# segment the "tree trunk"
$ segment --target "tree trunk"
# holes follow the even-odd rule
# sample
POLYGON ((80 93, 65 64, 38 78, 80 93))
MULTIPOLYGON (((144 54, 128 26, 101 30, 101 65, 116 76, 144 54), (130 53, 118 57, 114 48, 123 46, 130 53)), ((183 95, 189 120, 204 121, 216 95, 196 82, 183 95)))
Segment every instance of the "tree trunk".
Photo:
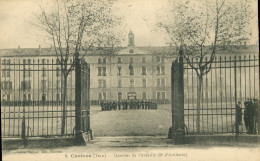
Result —
POLYGON ((68 76, 64 75, 63 91, 62 104, 62 108, 63 106, 62 111, 62 122, 61 131, 61 135, 64 135, 65 133, 66 116, 67 103, 66 99, 67 101, 67 77, 68 76))
POLYGON ((196 125, 197 133, 200 133, 200 107, 201 107, 200 105, 202 97, 202 90, 203 78, 201 75, 197 77, 199 78, 197 93, 197 112, 196 125))

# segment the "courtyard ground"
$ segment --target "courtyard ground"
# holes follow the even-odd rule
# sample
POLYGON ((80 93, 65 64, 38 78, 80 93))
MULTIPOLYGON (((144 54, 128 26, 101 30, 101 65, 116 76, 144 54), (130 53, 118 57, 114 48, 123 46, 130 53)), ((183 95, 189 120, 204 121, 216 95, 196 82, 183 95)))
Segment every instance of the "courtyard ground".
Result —
MULTIPOLYGON (((93 131, 95 136, 154 136, 158 135, 163 136, 167 136, 168 130, 171 126, 172 122, 172 113, 171 104, 165 104, 159 105, 157 110, 147 110, 143 109, 135 110, 123 110, 101 111, 101 106, 91 106, 90 118, 91 120, 91 128, 93 131)), ((33 107, 25 107, 30 113, 26 115, 26 125, 29 137, 32 136, 51 136, 60 135, 61 131, 61 123, 62 113, 60 112, 61 108, 56 106, 57 111, 53 112, 54 107, 38 107, 36 106, 34 110, 33 107), (38 112, 40 108, 40 112, 38 112)), ((223 133, 227 132, 231 133, 234 129, 235 115, 234 111, 225 109, 221 110, 211 106, 211 110, 205 110, 201 112, 201 133, 223 133)), ((17 137, 21 135, 22 113, 22 108, 16 107, 3 107, 5 113, 1 113, 1 118, 6 118, 1 121, 2 136, 6 136, 17 137), (12 119, 15 115, 16 119, 12 119)), ((196 132, 196 111, 190 110, 185 110, 185 122, 189 133, 196 132)), ((69 106, 68 109, 70 110, 67 114, 67 125, 65 130, 66 134, 74 134, 75 121, 74 117, 75 113, 75 107, 69 106)), ((245 132, 245 127, 241 125, 240 131, 245 132)), ((186 103, 184 108, 191 108, 186 103)))

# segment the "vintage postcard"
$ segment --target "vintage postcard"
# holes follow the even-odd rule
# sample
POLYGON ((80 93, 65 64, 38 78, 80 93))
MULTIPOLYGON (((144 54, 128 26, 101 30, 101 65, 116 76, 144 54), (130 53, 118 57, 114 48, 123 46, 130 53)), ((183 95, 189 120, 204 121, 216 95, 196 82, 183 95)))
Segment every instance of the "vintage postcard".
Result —
POLYGON ((25 160, 39 161, 52 160, 89 160, 93 161, 120 160, 211 161, 246 161, 260 161, 260 142, 259 48, 258 1, 252 0, 84 0, 0 0, 0 70, 1 92, 1 131, 2 161, 25 160))

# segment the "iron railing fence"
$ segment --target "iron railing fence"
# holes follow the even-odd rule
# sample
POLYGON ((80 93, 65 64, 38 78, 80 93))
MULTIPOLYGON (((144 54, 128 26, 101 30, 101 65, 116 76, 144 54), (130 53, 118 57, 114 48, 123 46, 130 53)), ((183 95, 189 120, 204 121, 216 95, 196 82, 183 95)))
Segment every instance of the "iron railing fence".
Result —
MULTIPOLYGON (((22 134, 22 124, 25 120, 25 135, 28 137, 37 137, 42 136, 46 137, 53 136, 57 136, 61 135, 61 126, 63 111, 62 106, 63 86, 64 80, 61 68, 56 59, 48 58, 44 58, 40 59, 36 58, 18 59, 12 59, 0 58, 1 68, 1 131, 2 137, 20 137, 22 134)), ((66 117, 65 135, 74 135, 75 117, 75 73, 73 70, 67 78, 68 81, 67 86, 67 100, 66 117)), ((73 61, 69 61, 69 66, 73 61)))
MULTIPOLYGON (((184 112, 185 124, 187 127, 189 133, 231 133, 235 132, 235 125, 236 103, 241 102, 242 106, 242 124, 239 129, 240 134, 247 132, 244 121, 244 102, 250 99, 259 99, 259 58, 255 55, 239 55, 235 56, 217 56, 212 63, 212 67, 208 74, 203 76, 203 81, 200 108, 200 129, 198 130, 196 125, 197 113, 197 104, 198 78, 195 70, 184 60, 184 112)), ((193 65, 197 65, 200 61, 194 58, 190 60, 193 65)), ((205 57, 204 61, 210 60, 205 57)))

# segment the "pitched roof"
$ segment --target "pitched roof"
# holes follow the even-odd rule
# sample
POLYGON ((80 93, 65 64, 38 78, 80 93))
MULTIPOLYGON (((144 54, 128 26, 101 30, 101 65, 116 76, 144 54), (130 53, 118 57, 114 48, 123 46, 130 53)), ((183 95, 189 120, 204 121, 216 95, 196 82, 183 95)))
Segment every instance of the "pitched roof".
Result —
MULTIPOLYGON (((107 49, 101 48, 96 48, 92 50, 87 54, 88 56, 101 55, 105 55, 105 53, 109 51, 114 53, 113 55, 126 53, 133 54, 135 53, 140 54, 148 54, 159 55, 163 54, 170 55, 174 55, 177 53, 175 48, 174 47, 166 46, 143 46, 139 47, 131 47, 134 49, 134 53, 129 53, 129 50, 130 51, 128 47, 122 47, 115 49, 111 50, 111 48, 105 48, 107 49)), ((42 49, 36 48, 19 48, 21 49, 15 48, 17 49, 0 49, 0 57, 30 57, 51 56, 55 56, 55 50, 51 48, 40 48, 42 49)), ((259 46, 255 45, 252 45, 245 48, 242 47, 240 48, 233 47, 232 50, 227 49, 223 50, 217 52, 217 54, 235 54, 252 53, 259 54, 259 46)))

